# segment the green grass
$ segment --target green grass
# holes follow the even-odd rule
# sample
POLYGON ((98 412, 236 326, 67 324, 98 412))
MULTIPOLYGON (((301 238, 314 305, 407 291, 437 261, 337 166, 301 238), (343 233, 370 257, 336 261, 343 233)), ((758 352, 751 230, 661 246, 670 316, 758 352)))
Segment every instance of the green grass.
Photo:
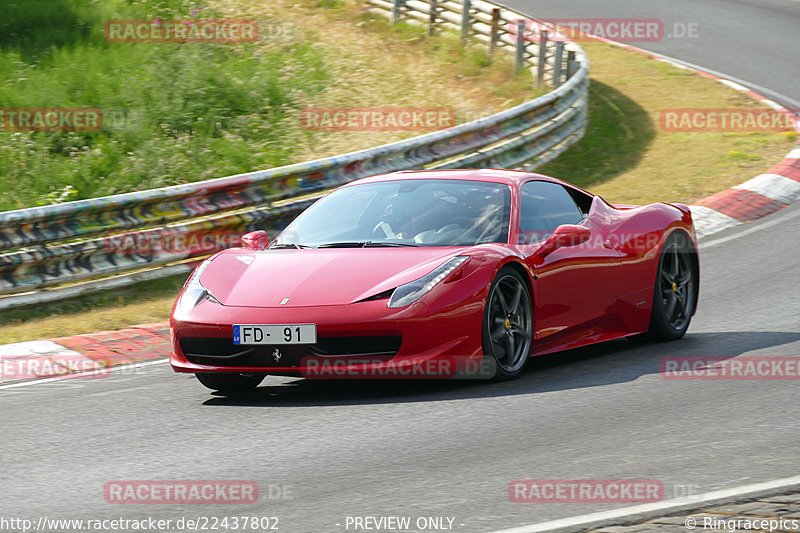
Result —
POLYGON ((598 184, 603 183, 622 173, 634 169, 639 165, 643 154, 656 136, 656 128, 647 112, 637 102, 611 86, 593 78, 589 92, 589 114, 590 118, 586 134, 579 144, 563 153, 555 160, 542 167, 536 171, 565 179, 588 190, 598 184))
POLYGON ((127 287, 109 292, 89 294, 67 300, 37 306, 18 309, 4 310, 0 316, 0 345, 36 339, 42 339, 125 328, 137 324, 160 322, 168 319, 171 308, 187 276, 180 275, 161 279, 140 282, 127 287))
POLYGON ((719 109, 764 107, 759 102, 720 83, 631 51, 619 49, 604 43, 581 43, 591 59, 591 81, 589 97, 589 122, 585 136, 557 158, 539 168, 538 172, 555 176, 585 188, 613 203, 641 204, 661 201, 689 203, 738 184, 766 171, 794 147, 798 135, 791 133, 725 132, 671 132, 660 129, 659 118, 663 110, 689 107, 719 109))
POLYGON ((506 51, 498 51, 490 63, 488 53, 488 47, 481 43, 473 40, 463 43, 459 33, 452 29, 437 29, 433 36, 428 36, 425 26, 402 21, 392 24, 388 18, 359 10, 344 11, 342 2, 334 0, 321 0, 319 6, 342 11, 341 16, 350 20, 366 30, 380 35, 389 43, 400 45, 413 45, 442 64, 457 67, 465 78, 488 78, 494 81, 494 85, 487 88, 490 94, 516 101, 524 91, 528 100, 547 93, 551 88, 547 87, 535 88, 530 71, 525 70, 516 75, 508 75, 512 70, 513 61, 510 53, 506 51))
MULTIPOLYGON (((98 132, 0 132, 0 211, 59 201, 88 198, 200 180, 291 163, 292 148, 305 132, 283 127, 294 110, 302 108, 301 100, 324 89, 329 76, 324 67, 322 52, 304 40, 257 47, 250 44, 114 44, 104 41, 103 26, 108 19, 188 19, 197 6, 183 0, 147 0, 134 3, 118 0, 88 3, 84 0, 19 0, 6 6, 0 28, 0 108, 29 107, 35 108, 88 107, 104 110, 104 127, 98 132)), ((211 19, 218 15, 206 7, 196 16, 211 19)))

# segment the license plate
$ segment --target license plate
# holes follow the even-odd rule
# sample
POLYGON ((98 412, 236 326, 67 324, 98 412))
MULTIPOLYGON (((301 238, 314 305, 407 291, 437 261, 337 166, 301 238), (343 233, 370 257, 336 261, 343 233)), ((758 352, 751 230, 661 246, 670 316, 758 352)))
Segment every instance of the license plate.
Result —
POLYGON ((314 344, 317 340, 316 324, 284 324, 282 325, 233 325, 233 342, 237 345, 275 345, 298 344, 314 344))

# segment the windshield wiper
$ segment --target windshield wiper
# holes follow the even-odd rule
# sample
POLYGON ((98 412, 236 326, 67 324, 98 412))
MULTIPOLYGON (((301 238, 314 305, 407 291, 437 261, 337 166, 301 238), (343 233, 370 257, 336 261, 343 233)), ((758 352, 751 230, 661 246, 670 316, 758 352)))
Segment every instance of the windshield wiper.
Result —
POLYGON ((366 243, 362 241, 361 242, 353 241, 349 241, 347 242, 341 242, 327 243, 318 245, 318 248, 354 248, 363 247, 366 243))
POLYGON ((320 244, 317 248, 352 248, 375 247, 416 247, 417 244, 407 243, 376 241, 348 241, 344 242, 340 242, 320 244))
POLYGON ((363 246, 368 247, 416 247, 419 245, 412 243, 390 242, 383 242, 379 241, 373 242, 374 241, 369 241, 363 246))
POLYGON ((310 248, 309 246, 305 245, 298 244, 292 243, 280 243, 271 245, 268 249, 293 249, 310 248))

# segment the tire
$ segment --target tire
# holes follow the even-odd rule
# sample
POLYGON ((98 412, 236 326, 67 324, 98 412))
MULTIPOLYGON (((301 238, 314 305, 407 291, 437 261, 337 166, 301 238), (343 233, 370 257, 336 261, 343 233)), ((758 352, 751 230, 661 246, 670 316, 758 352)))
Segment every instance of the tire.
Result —
POLYGON ((221 392, 246 392, 255 389, 263 380, 266 375, 260 374, 215 373, 196 373, 195 375, 199 382, 210 389, 221 392))
POLYGON ((663 341, 677 340, 684 336, 688 328, 696 304, 697 292, 697 270, 694 258, 694 248, 690 245, 688 236, 682 232, 674 232, 667 240, 661 250, 654 287, 653 303, 649 328, 645 336, 648 340, 663 341))
POLYGON ((500 270, 491 284, 484 309, 482 332, 482 346, 485 359, 494 371, 493 380, 500 381, 514 379, 520 375, 529 356, 533 335, 533 320, 532 303, 527 284, 522 276, 514 268, 505 267, 500 270))

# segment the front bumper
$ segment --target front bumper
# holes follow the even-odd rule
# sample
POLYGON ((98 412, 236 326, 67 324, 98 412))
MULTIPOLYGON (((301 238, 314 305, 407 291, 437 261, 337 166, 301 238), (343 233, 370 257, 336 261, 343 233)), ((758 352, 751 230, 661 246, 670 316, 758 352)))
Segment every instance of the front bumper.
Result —
POLYGON ((171 318, 172 355, 169 362, 176 372, 258 373, 302 376, 312 378, 450 378, 467 368, 475 369, 483 359, 481 345, 482 300, 476 297, 473 302, 467 301, 436 308, 416 304, 400 309, 388 309, 385 299, 344 305, 288 308, 250 308, 222 306, 205 300, 184 316, 176 311, 171 318), (316 323, 318 342, 314 345, 269 345, 247 346, 233 344, 233 324, 297 324, 316 323))

